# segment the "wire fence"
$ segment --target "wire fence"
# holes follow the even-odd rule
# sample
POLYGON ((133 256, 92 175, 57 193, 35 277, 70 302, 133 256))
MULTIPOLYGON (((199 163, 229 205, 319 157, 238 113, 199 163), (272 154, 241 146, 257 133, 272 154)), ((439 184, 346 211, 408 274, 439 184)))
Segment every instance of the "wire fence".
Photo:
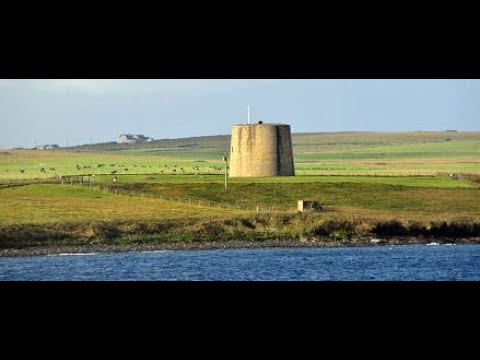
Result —
POLYGON ((120 186, 111 186, 103 184, 102 185, 88 184, 84 183, 83 186, 87 186, 97 191, 122 196, 133 197, 139 199, 153 199, 164 200, 184 204, 193 207, 200 207, 204 208, 206 207, 221 210, 236 210, 262 212, 284 212, 286 211, 279 208, 280 207, 262 205, 252 206, 252 204, 245 204, 240 202, 232 203, 219 202, 191 197, 176 197, 154 192, 138 190, 127 189, 120 186))
POLYGON ((285 209, 281 209, 277 206, 259 205, 246 204, 241 202, 231 203, 219 202, 191 197, 175 197, 155 192, 140 190, 133 190, 117 185, 98 184, 93 181, 91 177, 83 176, 65 176, 61 178, 56 177, 41 179, 0 179, 0 188, 5 187, 12 187, 36 184, 78 185, 87 187, 93 190, 114 195, 131 197, 139 199, 157 199, 175 202, 198 208, 203 208, 207 207, 212 209, 225 210, 235 210, 261 212, 285 212, 285 209))
POLYGON ((93 182, 94 177, 87 175, 75 175, 71 176, 60 176, 40 178, 0 178, 0 185, 6 186, 11 185, 21 185, 44 184, 68 184, 72 185, 79 184, 88 184, 93 182))

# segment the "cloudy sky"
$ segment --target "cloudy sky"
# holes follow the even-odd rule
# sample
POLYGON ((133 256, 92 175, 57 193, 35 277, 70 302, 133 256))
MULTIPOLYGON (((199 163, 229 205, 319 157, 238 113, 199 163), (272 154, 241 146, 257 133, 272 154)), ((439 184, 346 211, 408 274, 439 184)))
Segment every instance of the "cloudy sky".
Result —
POLYGON ((402 131, 454 129, 466 131, 480 131, 480 80, 248 80, 162 80, 70 79, 34 80, 0 79, 0 148, 56 143, 60 146, 113 141, 122 133, 140 133, 158 139, 210 135, 229 134, 232 124, 246 122, 247 105, 251 106, 252 119, 291 124, 293 132, 376 131, 402 131))

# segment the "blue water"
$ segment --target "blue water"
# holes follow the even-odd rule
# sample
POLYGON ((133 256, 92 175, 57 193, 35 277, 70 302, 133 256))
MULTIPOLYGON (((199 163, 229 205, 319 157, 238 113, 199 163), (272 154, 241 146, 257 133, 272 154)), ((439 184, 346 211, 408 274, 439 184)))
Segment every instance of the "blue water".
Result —
POLYGON ((294 248, 248 249, 143 252, 137 253, 101 253, 77 255, 69 254, 51 256, 0 258, 0 280, 480 280, 480 245, 439 245, 437 246, 401 246, 346 248, 294 248))

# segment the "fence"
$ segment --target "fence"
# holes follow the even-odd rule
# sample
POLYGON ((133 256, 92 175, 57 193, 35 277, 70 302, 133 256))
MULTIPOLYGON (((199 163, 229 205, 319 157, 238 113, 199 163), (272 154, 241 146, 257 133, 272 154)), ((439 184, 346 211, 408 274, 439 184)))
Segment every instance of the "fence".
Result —
POLYGON ((71 175, 67 176, 60 176, 40 178, 0 178, 0 185, 20 185, 43 184, 72 184, 70 185, 78 184, 87 184, 92 183, 92 176, 88 175, 71 175))
POLYGON ((226 210, 236 210, 260 212, 286 212, 274 206, 253 206, 249 204, 234 203, 236 204, 214 202, 214 201, 195 198, 175 197, 162 194, 145 191, 126 189, 120 186, 113 185, 99 184, 94 183, 91 178, 84 176, 64 176, 59 177, 40 179, 0 179, 0 187, 10 187, 26 185, 39 184, 79 185, 88 187, 96 191, 123 196, 133 197, 141 199, 158 199, 181 203, 194 207, 208 207, 213 209, 226 210))
POLYGON ((273 206, 251 206, 253 205, 235 203, 235 204, 215 202, 214 201, 188 197, 174 197, 163 194, 145 191, 126 189, 119 186, 99 185, 85 184, 84 182, 83 186, 87 186, 97 191, 123 196, 133 197, 141 199, 158 199, 181 203, 194 207, 208 207, 213 209, 226 210, 236 210, 262 212, 286 212, 273 206))

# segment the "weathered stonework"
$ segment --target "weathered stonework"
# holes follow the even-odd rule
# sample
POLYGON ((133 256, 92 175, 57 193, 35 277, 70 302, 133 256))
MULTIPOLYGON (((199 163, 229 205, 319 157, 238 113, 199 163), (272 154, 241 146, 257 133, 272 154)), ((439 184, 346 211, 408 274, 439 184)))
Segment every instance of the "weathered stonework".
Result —
POLYGON ((280 124, 265 124, 236 125, 232 127, 231 145, 230 152, 230 177, 255 177, 278 176, 295 176, 294 170, 293 151, 291 136, 290 125, 280 124))

